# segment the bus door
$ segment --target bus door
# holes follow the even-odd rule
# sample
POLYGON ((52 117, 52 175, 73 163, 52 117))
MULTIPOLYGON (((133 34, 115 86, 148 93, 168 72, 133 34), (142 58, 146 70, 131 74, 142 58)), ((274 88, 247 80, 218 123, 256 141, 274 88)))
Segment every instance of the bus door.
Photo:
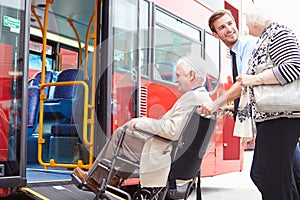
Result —
POLYGON ((138 115, 137 108, 135 102, 139 93, 140 75, 138 67, 138 57, 140 52, 138 50, 138 5, 138 1, 124 0, 116 0, 111 2, 112 6, 108 5, 108 1, 103 2, 103 17, 101 45, 101 68, 99 71, 101 77, 98 84, 98 88, 100 95, 97 99, 97 113, 100 125, 106 135, 110 135, 117 127, 121 126, 130 119, 138 115), (112 7, 112 14, 108 11, 112 7))
POLYGON ((27 120, 27 92, 25 89, 28 85, 23 83, 23 77, 27 77, 27 60, 28 56, 25 50, 28 45, 26 38, 28 38, 27 15, 27 9, 31 1, 5 0, 0 2, 0 88, 0 196, 6 195, 10 193, 10 188, 26 186, 25 169, 26 158, 25 153, 25 141, 26 129, 25 125, 27 120))
POLYGON ((98 1, 91 0, 87 0, 81 3, 69 5, 71 1, 47 1, 46 6, 42 6, 36 2, 32 2, 32 17, 30 31, 31 40, 30 45, 29 81, 36 79, 41 81, 36 85, 40 90, 40 98, 38 118, 38 124, 28 136, 27 140, 31 147, 31 152, 28 156, 27 164, 35 165, 38 163, 46 168, 51 167, 74 168, 78 166, 83 168, 87 168, 91 165, 93 152, 90 149, 90 154, 84 150, 89 149, 93 148, 94 104, 93 97, 95 81, 94 82, 95 58, 94 53, 97 46, 93 43, 96 39, 96 14, 94 10, 98 1), (79 145, 84 151, 85 156, 76 156, 76 150, 79 145), (42 73, 45 73, 45 78, 40 77, 42 73), (39 20, 44 16, 45 21, 39 20), (71 17, 67 13, 72 13, 71 17), (48 80, 48 74, 51 76, 48 80), (75 9, 77 12, 73 13, 75 9))

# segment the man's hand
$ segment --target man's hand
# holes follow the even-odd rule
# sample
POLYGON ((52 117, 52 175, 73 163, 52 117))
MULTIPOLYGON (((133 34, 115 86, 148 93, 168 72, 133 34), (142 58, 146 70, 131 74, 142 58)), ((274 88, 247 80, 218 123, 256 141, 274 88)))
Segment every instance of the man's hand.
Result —
POLYGON ((203 102, 205 103, 201 104, 200 109, 199 107, 198 111, 200 114, 210 115, 212 114, 214 110, 213 109, 214 107, 212 102, 203 102))
POLYGON ((127 122, 128 130, 132 131, 136 131, 136 130, 135 126, 137 122, 136 122, 138 118, 135 118, 131 119, 131 120, 127 122))

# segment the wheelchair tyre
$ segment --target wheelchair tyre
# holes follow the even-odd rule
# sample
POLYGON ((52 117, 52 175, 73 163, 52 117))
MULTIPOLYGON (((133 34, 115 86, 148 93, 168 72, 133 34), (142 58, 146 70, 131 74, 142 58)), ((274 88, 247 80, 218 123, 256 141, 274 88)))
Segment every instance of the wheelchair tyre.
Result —
POLYGON ((149 190, 143 189, 142 189, 138 192, 137 190, 133 195, 133 200, 150 200, 152 198, 152 194, 149 190))

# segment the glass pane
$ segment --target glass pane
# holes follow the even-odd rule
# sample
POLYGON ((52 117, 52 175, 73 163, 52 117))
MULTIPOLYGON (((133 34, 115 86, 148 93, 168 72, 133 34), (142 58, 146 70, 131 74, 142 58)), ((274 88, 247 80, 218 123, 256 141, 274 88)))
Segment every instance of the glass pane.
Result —
MULTIPOLYGON (((43 49, 43 45, 42 43, 30 41, 30 50, 33 51, 40 53, 41 53, 43 49)), ((46 54, 48 55, 52 55, 52 47, 48 45, 47 44, 46 50, 46 54)))
POLYGON ((167 81, 174 84, 175 78, 175 73, 176 63, 178 59, 183 57, 190 56, 201 57, 202 53, 202 47, 200 43, 193 40, 187 37, 174 32, 164 27, 156 26, 155 31, 155 39, 154 43, 155 45, 154 62, 155 64, 153 70, 154 79, 158 80, 167 81))
POLYGON ((187 35, 191 38, 197 41, 199 41, 200 37, 200 31, 187 24, 183 23, 182 21, 167 14, 159 10, 156 10, 156 21, 160 24, 164 26, 166 26, 182 34, 187 35))
POLYGON ((149 2, 143 1, 141 1, 140 8, 140 41, 141 49, 140 56, 141 70, 141 74, 144 76, 149 76, 149 69, 148 65, 149 57, 149 47, 148 49, 149 43, 149 2))
POLYGON ((24 9, 25 5, 25 1, 9 0, 0 1, 0 47, 0 128, 0 164, 4 166, 5 176, 19 175, 20 149, 21 122, 22 96, 22 78, 24 66, 24 40, 25 14, 24 9))
POLYGON ((119 126, 123 125, 126 122, 133 117, 137 116, 137 111, 136 104, 131 102, 136 102, 137 94, 138 77, 137 76, 137 66, 138 62, 137 53, 137 33, 138 26, 137 1, 129 0, 114 0, 115 10, 114 9, 113 29, 114 38, 113 55, 114 57, 113 66, 112 111, 113 130, 119 126))
MULTIPOLYGON (((219 81, 220 67, 220 41, 210 34, 206 32, 205 41, 205 61, 207 66, 206 71, 207 75, 207 79, 206 84, 207 82, 207 87, 208 91, 212 91, 215 90, 219 81)), ((226 79, 223 80, 227 80, 227 77, 226 79)))
MULTIPOLYGON (((42 65, 42 60, 40 55, 33 54, 29 54, 29 72, 28 77, 29 79, 33 77, 36 73, 41 71, 42 65)), ((52 70, 52 64, 53 60, 50 58, 46 58, 46 70, 52 70)))

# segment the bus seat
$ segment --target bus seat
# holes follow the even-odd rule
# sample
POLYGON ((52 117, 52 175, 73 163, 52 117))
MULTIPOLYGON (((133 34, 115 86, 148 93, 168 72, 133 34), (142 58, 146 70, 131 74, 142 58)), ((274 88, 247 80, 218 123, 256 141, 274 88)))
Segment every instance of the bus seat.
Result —
POLYGON ((40 91, 39 87, 35 86, 32 86, 28 88, 28 117, 27 132, 27 136, 29 137, 33 134, 36 127, 37 127, 38 121, 38 115, 40 96, 40 91))
POLYGON ((80 141, 78 135, 77 129, 75 124, 68 124, 70 125, 64 124, 66 125, 60 124, 62 125, 53 125, 51 128, 50 145, 49 154, 49 158, 51 159, 55 159, 56 163, 63 163, 65 164, 72 163, 73 155, 73 151, 76 144, 80 141))
MULTIPOLYGON (((62 71, 58 74, 57 81, 57 82, 61 82, 74 81, 83 80, 83 71, 82 71, 78 69, 67 69, 62 71)), ((75 94, 74 90, 74 86, 70 85, 66 86, 60 86, 55 87, 54 94, 54 99, 70 99, 74 98, 74 94, 75 94)))
POLYGON ((34 86, 38 86, 39 88, 40 83, 38 79, 32 78, 28 81, 28 87, 34 86))
MULTIPOLYGON (((72 109, 72 117, 70 123, 64 124, 55 124, 51 126, 50 149, 50 158, 55 159, 59 163, 73 163, 78 161, 73 160, 73 151, 76 144, 81 143, 82 133, 83 128, 82 124, 83 120, 83 102, 84 98, 83 94, 83 90, 79 89, 80 90, 76 90, 75 97, 74 96, 75 101, 73 102, 72 109)), ((80 158, 86 163, 89 161, 85 158, 80 158)), ((83 86, 78 86, 81 87, 83 86)))
POLYGON ((76 124, 72 123, 70 124, 62 124, 52 125, 51 128, 51 135, 55 137, 76 137, 78 136, 78 132, 77 129, 76 124))
MULTIPOLYGON (((27 163, 35 163, 35 165, 38 161, 37 158, 38 154, 37 153, 38 149, 37 144, 38 146, 38 132, 35 131, 38 125, 38 121, 40 104, 40 88, 37 86, 31 86, 29 87, 28 88, 28 113, 27 134, 27 163)), ((50 136, 43 135, 43 136, 46 141, 44 145, 43 146, 43 160, 48 160, 49 154, 49 140, 50 136)))
MULTIPOLYGON (((79 135, 80 131, 81 133, 80 125, 74 123, 73 119, 70 124, 56 124, 51 126, 50 148, 50 159, 55 159, 57 163, 73 163, 73 153, 75 145, 81 141, 79 135)), ((85 160, 85 164, 89 161, 85 160)))
POLYGON ((32 86, 28 87, 28 115, 27 134, 27 163, 37 163, 37 145, 38 135, 34 133, 38 123, 38 113, 40 101, 40 88, 37 86, 32 86))
MULTIPOLYGON (((41 82, 41 71, 36 73, 35 73, 32 78, 32 79, 29 80, 30 85, 34 85, 39 86, 41 82)), ((45 83, 49 83, 52 82, 53 76, 53 72, 51 71, 46 71, 45 74, 45 83)), ((44 92, 47 97, 49 97, 49 95, 50 87, 45 87, 44 92)))
MULTIPOLYGON (((76 101, 76 94, 80 93, 81 95, 83 92, 83 87, 80 85, 68 85, 66 86, 55 86, 53 94, 53 98, 46 99, 45 102, 44 107, 45 113, 54 113, 55 117, 59 116, 60 119, 60 117, 64 117, 70 120, 71 120, 72 112, 72 105, 73 101, 76 101)), ((67 69, 60 72, 57 77, 57 82, 79 81, 82 81, 84 76, 83 77, 83 72, 82 70, 74 69, 67 69)))

